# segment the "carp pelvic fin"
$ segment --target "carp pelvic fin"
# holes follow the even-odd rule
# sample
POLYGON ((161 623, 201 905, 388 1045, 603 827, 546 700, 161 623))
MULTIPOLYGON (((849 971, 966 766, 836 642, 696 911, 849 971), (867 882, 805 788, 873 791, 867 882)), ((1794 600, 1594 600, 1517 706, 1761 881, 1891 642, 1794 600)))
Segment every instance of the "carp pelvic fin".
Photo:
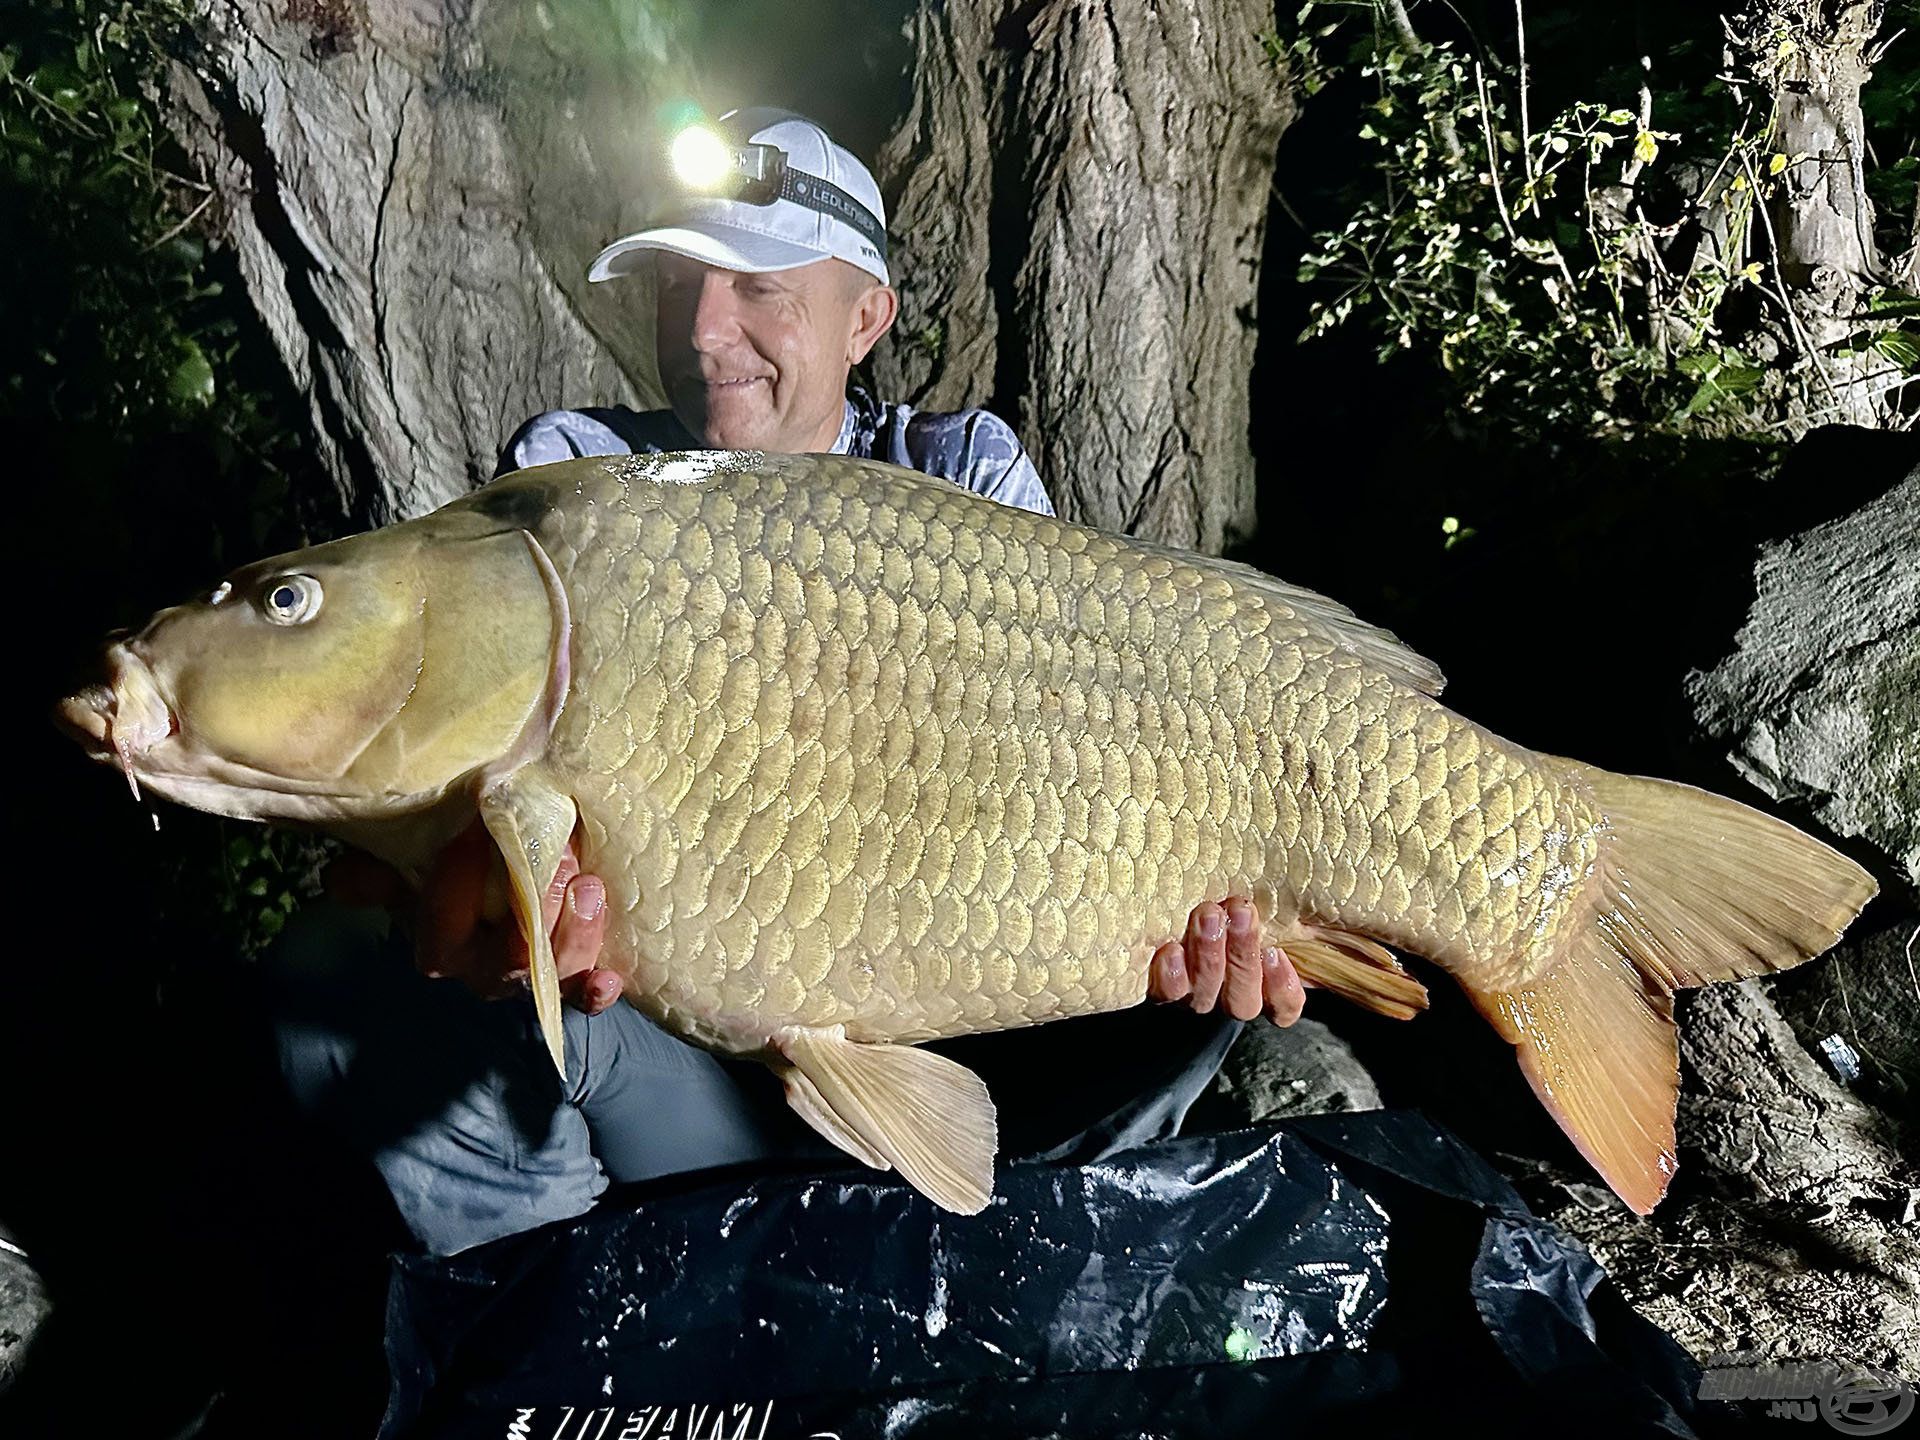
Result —
POLYGON ((1553 766, 1592 795, 1608 823, 1595 882, 1601 887, 1596 907, 1548 961, 1538 982, 1499 992, 1465 987, 1478 1009, 1518 1049, 1521 1066, 1538 1097, 1588 1160, 1635 1213, 1646 1214, 1662 1199, 1674 1172, 1678 1061, 1672 997, 1674 990, 1790 968, 1828 949, 1878 888, 1870 875, 1838 852, 1789 825, 1734 801, 1673 782, 1623 776, 1555 759, 1553 766))
POLYGON ((493 783, 479 796, 479 810, 487 830, 502 853, 511 884, 513 910, 530 956, 532 992, 543 1039, 563 1082, 566 1078, 559 978, 543 910, 544 898, 554 879, 577 817, 576 804, 535 766, 527 766, 493 783))
POLYGON ((774 1036, 774 1048, 789 1063, 773 1065, 785 1082, 790 1105, 821 1134, 871 1166, 893 1169, 940 1207, 962 1214, 979 1213, 991 1199, 997 1136, 997 1112, 984 1083, 971 1070, 941 1056, 909 1046, 848 1041, 842 1026, 827 1028, 787 1028, 774 1036))

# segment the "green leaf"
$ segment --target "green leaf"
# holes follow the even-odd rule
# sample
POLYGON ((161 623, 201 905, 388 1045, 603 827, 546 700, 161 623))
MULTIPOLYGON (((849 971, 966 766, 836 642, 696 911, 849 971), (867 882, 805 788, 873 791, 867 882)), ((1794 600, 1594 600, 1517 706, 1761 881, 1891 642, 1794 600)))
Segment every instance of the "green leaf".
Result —
POLYGON ((215 395, 215 376, 211 365, 198 345, 189 339, 182 342, 183 358, 177 363, 168 379, 168 393, 181 405, 210 405, 215 395))
POLYGON ((1920 370, 1920 338, 1901 330, 1890 330, 1877 335, 1873 342, 1873 348, 1884 357, 1899 367, 1902 371, 1910 374, 1920 370))
POLYGON ((1636 136, 1634 148, 1635 159, 1644 164, 1655 160, 1659 152, 1659 144, 1652 131, 1642 130, 1636 136))

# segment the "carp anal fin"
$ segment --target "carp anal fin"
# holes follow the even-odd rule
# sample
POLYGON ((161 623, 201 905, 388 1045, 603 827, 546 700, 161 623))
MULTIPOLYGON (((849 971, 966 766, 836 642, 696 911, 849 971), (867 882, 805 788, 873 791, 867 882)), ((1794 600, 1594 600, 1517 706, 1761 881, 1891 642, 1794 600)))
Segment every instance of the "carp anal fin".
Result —
POLYGON ((795 1065, 788 1064, 775 1067, 782 1081, 786 1098, 791 1108, 817 1132, 838 1147, 870 1167, 884 1171, 893 1169, 888 1159, 842 1122, 806 1073, 795 1065))
POLYGON ((1412 976, 1385 947, 1365 937, 1318 926, 1302 926, 1302 935, 1281 939, 1280 945, 1302 979, 1371 1011, 1393 1019, 1409 1019, 1428 1008, 1429 998, 1424 985, 1412 976))
POLYGON ((849 1041, 840 1027, 783 1029, 774 1038, 774 1047, 788 1064, 774 1066, 786 1081, 789 1101, 798 1114, 828 1139, 878 1169, 889 1165, 940 1207, 962 1214, 979 1213, 991 1199, 997 1136, 997 1112, 985 1085, 972 1071, 944 1057, 914 1047, 849 1041))
POLYGON ((478 804, 483 823, 502 854, 510 880, 513 910, 530 957, 532 991, 542 1036, 560 1076, 565 1082, 564 1037, 558 973, 544 914, 544 899, 555 877, 578 815, 576 803, 535 766, 526 766, 492 783, 480 793, 478 804))

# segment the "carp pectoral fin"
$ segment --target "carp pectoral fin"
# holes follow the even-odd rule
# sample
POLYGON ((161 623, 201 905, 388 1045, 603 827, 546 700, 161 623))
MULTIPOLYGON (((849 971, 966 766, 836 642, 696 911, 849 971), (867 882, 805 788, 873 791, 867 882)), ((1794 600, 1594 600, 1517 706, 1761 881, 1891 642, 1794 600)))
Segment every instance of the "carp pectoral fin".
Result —
POLYGON ((544 897, 556 874, 578 815, 574 801, 534 766, 527 766, 491 784, 479 797, 479 810, 486 828, 501 852, 510 879, 514 914, 529 952, 532 990, 543 1039, 563 1082, 566 1078, 559 978, 543 910, 544 897))
POLYGON ((1409 1019, 1428 1007, 1428 992, 1384 947, 1366 937, 1310 926, 1308 935, 1281 940, 1281 947, 1302 979, 1376 1013, 1397 1019, 1409 1019))
POLYGON ((797 1112, 823 1135, 870 1165, 890 1165, 938 1206, 964 1215, 980 1212, 991 1198, 997 1137, 997 1111, 983 1081, 970 1070, 937 1054, 907 1046, 849 1041, 840 1026, 828 1028, 788 1028, 774 1036, 774 1047, 806 1083, 797 1087, 790 1079, 787 1093, 797 1112))

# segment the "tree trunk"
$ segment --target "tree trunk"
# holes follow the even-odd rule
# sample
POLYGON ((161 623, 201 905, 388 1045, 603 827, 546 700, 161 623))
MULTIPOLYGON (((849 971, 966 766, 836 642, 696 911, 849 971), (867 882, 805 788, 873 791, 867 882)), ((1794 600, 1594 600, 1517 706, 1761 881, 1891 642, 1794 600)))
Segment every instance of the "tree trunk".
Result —
POLYGON ((1903 375, 1874 349, 1835 349, 1869 329, 1863 322, 1871 292, 1889 283, 1890 273, 1876 247, 1874 209, 1866 188, 1867 149, 1860 95, 1871 74, 1870 52, 1882 21, 1885 0, 1756 0, 1728 26, 1736 72, 1753 75, 1772 98, 1774 121, 1769 147, 1788 161, 1765 217, 1791 313, 1789 340, 1814 376, 1795 428, 1834 422, 1888 429, 1897 422, 1896 400, 1903 375))
MULTIPOLYGON (((544 408, 656 398, 647 285, 586 286, 584 266, 601 244, 644 215, 659 183, 652 76, 687 77, 669 32, 632 14, 487 1, 402 7, 368 0, 206 0, 201 55, 175 69, 176 128, 219 189, 249 288, 295 380, 311 397, 317 439, 347 520, 372 524, 433 509, 491 474, 500 445, 523 418, 544 408)), ((1292 113, 1291 91, 1259 41, 1273 14, 1255 0, 1051 0, 1004 17, 1004 0, 919 0, 913 105, 881 158, 904 306, 902 324, 874 367, 881 392, 942 408, 989 402, 1021 431, 1064 513, 1093 523, 1214 551, 1253 526, 1253 469, 1247 431, 1256 285, 1276 144, 1292 113)))
POLYGON ((628 9, 624 25, 603 14, 590 34, 556 30, 544 8, 510 3, 399 6, 372 0, 223 0, 203 12, 199 53, 173 69, 174 127, 226 202, 226 226, 252 297, 296 383, 311 399, 316 443, 337 487, 341 520, 370 525, 434 509, 491 475, 502 441, 529 415, 560 404, 632 402, 651 375, 651 313, 639 286, 585 286, 585 264, 653 183, 648 139, 630 116, 653 114, 645 76, 662 68, 669 41, 628 9))
POLYGON ((1062 512, 1073 519, 1213 552, 1252 530, 1254 487, 1248 423, 1257 282, 1277 140, 1294 115, 1292 92, 1258 38, 1273 27, 1272 7, 1246 0, 1164 3, 1148 0, 1048 0, 1011 9, 1001 0, 923 0, 913 20, 916 83, 912 107, 879 159, 896 247, 902 321, 874 364, 881 390, 935 408, 986 403, 1019 429, 1062 512))

